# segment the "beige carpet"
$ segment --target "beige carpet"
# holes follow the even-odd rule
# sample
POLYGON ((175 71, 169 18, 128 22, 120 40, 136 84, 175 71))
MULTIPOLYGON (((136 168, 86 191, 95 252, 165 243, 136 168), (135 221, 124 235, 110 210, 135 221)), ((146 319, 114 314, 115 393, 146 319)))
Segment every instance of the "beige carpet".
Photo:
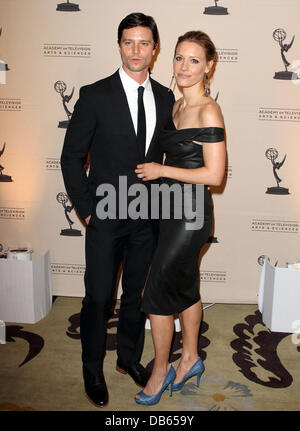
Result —
MULTIPOLYGON (((174 393, 172 397, 165 391, 159 404, 151 407, 138 406, 132 397, 140 390, 129 377, 115 371, 116 351, 116 342, 115 338, 118 308, 109 322, 107 350, 104 368, 110 396, 109 404, 101 411, 176 411, 180 412, 217 410, 238 411, 291 411, 300 410, 300 344, 294 344, 291 334, 272 333, 263 325, 256 305, 241 305, 217 304, 205 310, 199 340, 199 353, 204 361, 205 369, 197 389, 195 377, 187 383, 181 392, 174 393)), ((46 317, 36 324, 6 324, 6 344, 0 344, 0 410, 69 411, 80 411, 99 410, 90 403, 84 393, 81 372, 81 349, 79 329, 79 313, 81 306, 81 298, 72 298, 58 297, 54 303, 50 312, 46 317)), ((150 330, 146 330, 146 339, 142 363, 150 367, 154 355, 150 330)), ((176 332, 171 357, 172 364, 176 367, 181 350, 181 334, 176 332)))

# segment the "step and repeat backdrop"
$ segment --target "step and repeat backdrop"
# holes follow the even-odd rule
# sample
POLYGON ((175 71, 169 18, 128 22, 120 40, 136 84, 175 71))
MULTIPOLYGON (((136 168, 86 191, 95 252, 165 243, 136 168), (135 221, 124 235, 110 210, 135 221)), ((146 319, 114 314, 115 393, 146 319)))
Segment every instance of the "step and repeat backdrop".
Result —
MULTIPOLYGON (((272 264, 283 266, 300 258, 299 234, 300 206, 300 5, 298 0, 189 0, 115 1, 83 0, 70 1, 48 0, 0 0, 0 220, 1 226, 0 243, 3 247, 31 245, 37 255, 50 249, 54 295, 84 296, 83 278, 85 269, 84 246, 85 229, 66 193, 61 173, 60 158, 65 132, 81 87, 111 74, 121 66, 116 34, 118 24, 129 13, 139 11, 153 16, 158 24, 160 36, 160 49, 152 71, 152 77, 168 87, 172 76, 172 58, 177 37, 189 30, 202 30, 209 34, 217 47, 218 62, 211 86, 211 94, 221 106, 225 118, 228 156, 225 183, 213 192, 215 211, 214 227, 200 261, 200 283, 203 302, 256 303, 262 256, 268 256, 272 264)), ((174 92, 177 99, 181 95, 176 86, 174 92)))

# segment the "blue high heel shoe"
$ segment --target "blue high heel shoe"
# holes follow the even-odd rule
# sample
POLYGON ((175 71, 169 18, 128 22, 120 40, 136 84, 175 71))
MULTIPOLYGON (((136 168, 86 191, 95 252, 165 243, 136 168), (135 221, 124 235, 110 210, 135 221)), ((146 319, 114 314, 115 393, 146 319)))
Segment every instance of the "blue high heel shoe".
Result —
POLYGON ((160 391, 156 394, 152 395, 148 395, 141 391, 138 394, 140 398, 139 399, 135 398, 134 398, 136 403, 144 405, 152 405, 157 404, 160 400, 162 394, 169 386, 170 388, 170 396, 172 396, 173 382, 176 376, 176 373, 172 365, 171 365, 169 370, 162 385, 162 387, 160 391))
POLYGON ((204 370, 204 366, 203 362, 201 358, 199 358, 191 368, 185 377, 181 382, 177 383, 173 383, 173 389, 172 387, 173 392, 181 390, 187 380, 196 375, 197 377, 197 387, 199 387, 200 379, 201 376, 204 370))

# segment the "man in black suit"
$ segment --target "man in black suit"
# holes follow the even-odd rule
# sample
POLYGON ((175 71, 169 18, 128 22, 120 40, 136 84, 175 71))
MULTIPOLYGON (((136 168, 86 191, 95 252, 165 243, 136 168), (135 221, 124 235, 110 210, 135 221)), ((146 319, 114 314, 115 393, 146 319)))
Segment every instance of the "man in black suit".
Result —
POLYGON ((114 218, 100 219, 96 210, 100 199, 96 192, 97 187, 102 184, 112 184, 118 196, 120 180, 126 178, 128 188, 135 183, 142 183, 142 178, 138 178, 135 172, 137 164, 147 162, 162 163, 162 152, 158 143, 159 132, 170 122, 174 98, 173 94, 149 76, 149 68, 156 50, 158 41, 158 33, 156 24, 152 17, 139 13, 132 13, 122 20, 118 29, 118 43, 123 66, 111 76, 81 88, 79 97, 66 133, 61 159, 61 165, 66 189, 79 215, 86 223, 86 253, 85 296, 83 300, 80 321, 84 383, 87 395, 98 406, 104 406, 108 400, 108 392, 103 373, 103 361, 106 345, 106 322, 111 308, 119 266, 123 265, 122 290, 117 336, 117 370, 124 374, 129 374, 137 384, 144 387, 150 375, 140 363, 144 340, 145 315, 139 310, 139 303, 156 243, 156 230, 153 220, 135 219, 118 215, 114 218), (85 168, 88 152, 90 156, 90 169, 87 177, 85 168))

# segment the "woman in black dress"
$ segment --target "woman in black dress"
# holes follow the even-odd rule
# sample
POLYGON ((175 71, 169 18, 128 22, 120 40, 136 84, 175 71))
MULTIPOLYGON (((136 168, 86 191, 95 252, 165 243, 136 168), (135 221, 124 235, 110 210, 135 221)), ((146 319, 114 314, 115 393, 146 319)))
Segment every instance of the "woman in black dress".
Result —
POLYGON ((197 376, 197 385, 204 368, 203 363, 198 354, 198 337, 202 314, 202 306, 199 291, 199 274, 198 259, 201 248, 206 243, 212 229, 212 205, 209 186, 216 186, 221 184, 224 175, 226 152, 224 140, 224 126, 222 114, 219 105, 209 96, 209 81, 215 68, 217 56, 215 46, 205 33, 198 31, 191 31, 178 38, 173 63, 174 75, 177 85, 181 87, 183 95, 174 105, 172 125, 162 132, 160 140, 166 156, 164 164, 150 163, 137 165, 136 174, 145 181, 160 178, 168 185, 179 184, 183 189, 185 184, 190 184, 193 203, 196 204, 196 188, 201 184, 204 189, 204 204, 195 210, 204 212, 204 225, 197 229, 187 229, 187 220, 184 216, 180 219, 161 219, 159 240, 144 291, 141 309, 149 315, 155 352, 155 358, 152 374, 144 390, 135 396, 135 401, 140 404, 149 405, 156 404, 167 387, 174 391, 179 391, 190 377, 197 376), (168 363, 174 328, 174 316, 179 313, 183 341, 181 358, 177 371, 168 363))

